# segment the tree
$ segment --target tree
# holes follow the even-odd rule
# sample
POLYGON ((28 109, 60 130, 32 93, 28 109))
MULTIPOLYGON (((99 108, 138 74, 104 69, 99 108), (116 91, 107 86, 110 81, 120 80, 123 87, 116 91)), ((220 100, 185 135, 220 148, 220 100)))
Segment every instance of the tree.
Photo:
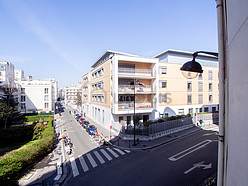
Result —
POLYGON ((22 113, 21 115, 19 111, 18 113, 18 101, 16 97, 14 96, 14 92, 16 92, 16 89, 7 87, 6 86, 2 86, 1 88, 0 86, 0 92, 2 96, 0 98, 0 114, 1 128, 5 128, 6 130, 7 126, 9 126, 14 122, 20 119, 23 119, 22 113))

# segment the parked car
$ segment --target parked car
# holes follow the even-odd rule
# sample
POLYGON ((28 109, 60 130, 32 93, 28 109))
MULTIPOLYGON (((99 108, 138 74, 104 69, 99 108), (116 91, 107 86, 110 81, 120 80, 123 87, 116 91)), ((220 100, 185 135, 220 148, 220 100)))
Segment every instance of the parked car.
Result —
POLYGON ((84 120, 82 126, 86 129, 87 129, 90 123, 89 121, 84 120))
POLYGON ((86 129, 86 130, 89 134, 90 135, 95 135, 97 132, 97 128, 93 125, 89 125, 86 129))
POLYGON ((78 120, 82 117, 79 115, 74 118, 77 120, 78 120))
POLYGON ((76 117, 80 115, 76 113, 74 116, 75 119, 76 117))
POLYGON ((83 124, 83 121, 86 119, 82 117, 80 118, 79 118, 78 122, 81 124, 83 124))

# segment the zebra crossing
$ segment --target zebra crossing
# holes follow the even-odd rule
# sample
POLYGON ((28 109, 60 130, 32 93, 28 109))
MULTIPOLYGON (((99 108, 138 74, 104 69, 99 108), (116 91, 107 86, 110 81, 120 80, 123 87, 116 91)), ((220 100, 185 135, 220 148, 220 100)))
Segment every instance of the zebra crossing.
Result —
POLYGON ((81 166, 84 173, 85 172, 89 171, 92 167, 92 169, 100 165, 119 157, 129 153, 132 151, 128 150, 123 150, 116 148, 111 148, 107 147, 107 148, 98 149, 88 153, 87 154, 78 156, 76 159, 72 156, 71 155, 70 160, 72 171, 73 177, 75 177, 79 175, 78 165, 79 166, 81 166))

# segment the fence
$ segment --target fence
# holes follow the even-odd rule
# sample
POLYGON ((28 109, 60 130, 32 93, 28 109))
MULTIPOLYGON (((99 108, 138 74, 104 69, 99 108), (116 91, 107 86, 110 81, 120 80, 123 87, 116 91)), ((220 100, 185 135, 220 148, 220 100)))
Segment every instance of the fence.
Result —
POLYGON ((206 114, 198 114, 193 116, 193 122, 195 125, 201 120, 206 124, 218 124, 219 122, 219 113, 210 113, 206 114))
MULTIPOLYGON (((147 126, 137 126, 135 130, 135 133, 140 140, 148 140, 153 139, 170 134, 171 133, 195 126, 193 124, 192 117, 187 117, 181 119, 154 124, 147 126)), ((124 139, 132 138, 133 134, 134 136, 134 131, 133 126, 130 126, 126 127, 122 127, 121 133, 120 134, 124 139)))

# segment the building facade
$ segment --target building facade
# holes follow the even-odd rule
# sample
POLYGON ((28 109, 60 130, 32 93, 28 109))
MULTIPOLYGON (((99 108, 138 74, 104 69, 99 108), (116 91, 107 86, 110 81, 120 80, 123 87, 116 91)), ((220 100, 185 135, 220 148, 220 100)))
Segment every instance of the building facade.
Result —
POLYGON ((203 73, 194 79, 186 79, 182 74, 180 70, 181 66, 186 62, 192 60, 192 53, 184 51, 172 50, 170 49, 154 57, 159 58, 159 106, 158 111, 162 117, 168 117, 175 115, 179 115, 191 113, 208 112, 213 112, 218 110, 219 96, 219 91, 218 87, 219 83, 218 72, 218 58, 207 55, 199 55, 196 60, 196 61, 200 63, 203 69, 203 73))
POLYGON ((183 51, 169 50, 158 55, 153 58, 142 57, 134 55, 118 52, 108 50, 94 63, 90 72, 82 76, 82 109, 85 114, 93 120, 108 128, 111 126, 116 130, 120 130, 122 126, 133 125, 134 114, 139 115, 141 124, 147 121, 174 115, 202 112, 210 112, 218 110, 218 62, 216 58, 211 57, 204 55, 200 55, 198 61, 202 64, 204 72, 198 79, 187 80, 180 72, 180 67, 187 61, 192 60, 192 53, 183 51))
POLYGON ((82 86, 81 84, 77 84, 75 85, 71 85, 71 86, 64 89, 64 99, 66 104, 79 105, 81 106, 82 102, 82 86))
POLYGON ((18 84, 19 100, 19 110, 23 113, 53 113, 55 109, 55 103, 57 99, 57 83, 54 79, 50 78, 50 79, 43 80, 33 79, 18 81, 16 81, 16 84, 18 84))
POLYGON ((14 71, 14 65, 12 63, 5 61, 4 62, 0 62, 0 86, 4 86, 12 88, 15 88, 15 84, 14 80, 15 76, 14 71))
POLYGON ((128 54, 108 50, 96 61, 92 67, 93 69, 82 77, 82 102, 83 112, 92 119, 107 128, 111 126, 116 130, 120 130, 121 126, 132 125, 134 113, 141 116, 141 120, 144 122, 151 119, 154 119, 156 114, 156 110, 158 106, 158 89, 156 88, 158 84, 157 78, 158 72, 158 59, 154 58, 146 58, 128 54))

